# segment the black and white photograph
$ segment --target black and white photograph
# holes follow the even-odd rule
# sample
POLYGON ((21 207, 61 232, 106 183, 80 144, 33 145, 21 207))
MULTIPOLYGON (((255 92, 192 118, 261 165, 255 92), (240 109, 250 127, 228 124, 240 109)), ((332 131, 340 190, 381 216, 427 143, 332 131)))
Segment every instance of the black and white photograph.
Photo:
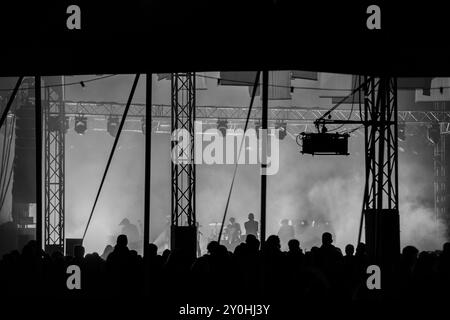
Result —
POLYGON ((89 317, 164 319, 300 319, 310 315, 338 318, 356 316, 360 319, 394 310, 404 315, 444 308, 450 297, 450 47, 448 39, 450 15, 442 2, 364 1, 223 0, 47 1, 3 1, 0 9, 0 314, 11 312, 19 319, 39 316, 60 318, 77 313, 89 317))

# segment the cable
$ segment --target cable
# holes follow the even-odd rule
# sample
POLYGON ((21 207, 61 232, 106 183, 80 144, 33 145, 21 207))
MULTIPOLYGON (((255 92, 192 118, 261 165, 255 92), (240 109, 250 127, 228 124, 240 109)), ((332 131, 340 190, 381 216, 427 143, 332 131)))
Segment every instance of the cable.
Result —
MULTIPOLYGON (((347 120, 350 120, 354 109, 354 105, 355 93, 356 92, 352 93, 352 100, 350 112, 348 117, 347 120)), ((328 131, 328 132, 332 132, 338 130, 343 127, 344 127, 345 124, 341 124, 341 125, 328 131)), ((354 83, 352 83, 352 87, 356 87, 356 76, 354 79, 354 83)), ((359 85, 358 88, 361 88, 361 84, 359 80, 359 85)), ((360 90, 357 91, 360 92, 360 90)), ((357 78, 359 79, 359 77, 357 78)), ((334 108, 336 108, 335 106, 334 108)))
MULTIPOLYGON (((221 239, 225 222, 227 212, 229 205, 232 192, 237 171, 239 161, 237 161, 236 162, 233 175, 233 176, 230 187, 225 208, 223 216, 219 234, 218 236, 218 240, 219 244, 221 239)), ((255 81, 253 86, 250 104, 244 129, 244 134, 247 130, 247 129, 249 121, 254 100, 259 81, 260 75, 260 71, 258 71, 256 75, 255 81)), ((245 140, 244 136, 240 144, 238 156, 238 160, 240 159, 243 144, 245 140)))
MULTIPOLYGON (((10 166, 7 182, 5 187, 6 178, 6 174, 3 178, 3 174, 4 170, 6 172, 9 166, 10 160, 10 154, 13 137, 15 125, 14 119, 13 118, 13 123, 10 130, 11 132, 9 136, 8 148, 7 149, 6 166, 3 171, 3 160, 2 163, 2 176, 0 180, 1 181, 0 198, 0 213, 2 209, 8 192, 11 180, 13 171, 13 165, 10 166)), ((5 124, 5 137, 7 134, 7 128, 5 124)))
MULTIPOLYGON (((0 182, 1 182, 0 193, 0 199, 2 198, 7 191, 8 190, 4 190, 6 181, 6 173, 8 170, 9 165, 11 161, 10 162, 11 149, 14 131, 14 126, 15 122, 13 121, 12 126, 11 124, 10 134, 8 134, 7 126, 5 124, 5 137, 8 137, 7 147, 6 148, 6 153, 3 149, 2 158, 2 164, 1 168, 2 172, 0 182), (5 172, 5 175, 2 173, 5 172)), ((6 144, 6 139, 5 142, 6 144)))
POLYGON ((22 76, 20 76, 17 81, 12 93, 9 98, 7 103, 4 109, 0 119, 0 129, 7 117, 9 111, 17 93, 20 88, 20 86, 24 77, 22 76))
MULTIPOLYGON (((119 75, 117 74, 112 74, 110 75, 102 76, 90 79, 67 83, 62 84, 48 85, 41 86, 41 88, 48 88, 61 87, 65 87, 75 85, 82 85, 84 88, 84 84, 109 78, 119 75)), ((24 91, 27 90, 34 89, 34 86, 29 86, 31 87, 17 89, 20 91, 24 91)), ((3 91, 10 91, 15 90, 10 88, 8 89, 0 88, 0 92, 3 91)))
POLYGON ((11 166, 9 173, 8 182, 7 182, 5 191, 3 197, 1 198, 0 209, 0 213, 2 209, 7 196, 7 192, 9 189, 11 181, 13 171, 13 167, 11 166))
POLYGON ((4 172, 4 161, 5 153, 6 155, 5 149, 7 145, 8 129, 8 121, 5 122, 4 131, 5 131, 4 133, 3 140, 1 157, 0 172, 0 182, 2 181, 4 172))
POLYGON ((136 74, 126 106, 115 138, 107 163, 99 188, 97 192, 95 200, 91 211, 89 217, 87 224, 82 237, 82 241, 83 243, 88 229, 99 198, 105 180, 114 154, 125 122, 131 102, 133 98, 135 91, 140 75, 141 74, 136 74))

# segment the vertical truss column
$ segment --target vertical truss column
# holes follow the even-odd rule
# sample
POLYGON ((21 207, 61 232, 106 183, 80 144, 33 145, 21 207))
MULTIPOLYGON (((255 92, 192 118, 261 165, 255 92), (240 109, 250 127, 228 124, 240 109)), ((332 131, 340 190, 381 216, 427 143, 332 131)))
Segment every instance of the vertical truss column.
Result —
POLYGON ((400 251, 399 211, 398 204, 398 164, 397 91, 396 78, 381 77, 383 78, 365 77, 365 122, 366 184, 364 198, 364 212, 366 220, 366 241, 368 252, 373 261, 377 263, 389 262, 396 258, 400 251))
POLYGON ((44 108, 44 139, 45 157, 44 166, 45 170, 44 175, 44 210, 45 216, 44 220, 45 226, 44 243, 46 252, 59 251, 64 253, 65 227, 65 151, 65 136, 66 126, 65 113, 62 94, 62 87, 56 87, 59 91, 49 87, 45 89, 44 108))
MULTIPOLYGON (((183 141, 183 146, 190 146, 182 150, 177 159, 184 159, 181 161, 172 161, 171 167, 172 177, 171 226, 189 226, 191 227, 196 225, 195 208, 195 175, 194 152, 194 132, 195 110, 195 73, 189 72, 187 73, 173 73, 171 77, 171 92, 172 120, 171 125, 172 133, 183 131, 183 139, 189 139, 189 142, 183 141)), ((172 151, 177 145, 178 141, 172 141, 172 151)))
MULTIPOLYGON (((434 172, 434 193, 435 216, 436 224, 440 220, 444 218, 446 213, 447 208, 446 195, 446 164, 445 160, 446 139, 446 135, 441 134, 444 124, 437 123, 433 125, 439 126, 439 139, 434 142, 434 152, 433 156, 434 172)), ((435 102, 435 111, 445 111, 445 103, 435 102)))

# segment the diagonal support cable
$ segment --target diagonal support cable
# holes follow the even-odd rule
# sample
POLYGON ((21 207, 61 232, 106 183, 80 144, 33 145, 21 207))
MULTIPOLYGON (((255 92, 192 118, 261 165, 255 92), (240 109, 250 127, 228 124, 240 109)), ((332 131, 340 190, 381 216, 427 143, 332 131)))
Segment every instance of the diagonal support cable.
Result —
POLYGON ((20 76, 16 84, 4 110, 2 115, 0 119, 0 128, 2 127, 7 117, 7 115, 14 100, 18 90, 21 84, 24 77, 25 76, 20 76))
POLYGON ((113 146, 111 150, 107 164, 96 196, 86 227, 83 234, 82 241, 83 242, 88 229, 99 198, 100 194, 112 160, 116 148, 128 113, 129 108, 131 104, 135 91, 140 75, 141 74, 136 74, 129 97, 119 126, 118 131, 115 138, 113 146))

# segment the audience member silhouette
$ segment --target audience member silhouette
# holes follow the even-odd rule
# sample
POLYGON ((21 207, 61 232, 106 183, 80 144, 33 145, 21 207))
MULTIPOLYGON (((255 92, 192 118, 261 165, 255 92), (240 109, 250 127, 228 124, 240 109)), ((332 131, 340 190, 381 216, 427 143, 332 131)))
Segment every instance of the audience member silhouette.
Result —
MULTIPOLYGON (((186 301, 186 297, 203 301, 242 301, 250 297, 258 301, 262 299, 282 299, 294 303, 298 301, 323 301, 330 299, 341 301, 368 299, 372 296, 366 286, 368 260, 365 243, 359 243, 355 249, 352 244, 345 247, 345 257, 333 243, 333 236, 325 232, 322 236, 322 245, 303 252, 298 239, 290 239, 287 244, 288 251, 282 252, 280 238, 275 235, 269 236, 260 249, 260 243, 254 234, 248 234, 244 242, 237 245, 233 253, 217 241, 209 242, 206 255, 196 258, 181 250, 166 250, 161 257, 155 244, 148 244, 145 248, 145 260, 134 250, 129 250, 127 235, 120 235, 112 251, 106 248, 101 257, 96 252, 87 254, 82 246, 75 247, 73 258, 56 251, 49 255, 38 249, 36 241, 30 241, 20 252, 15 250, 4 255, 0 261, 0 289, 12 296, 41 294, 74 297, 107 297, 113 295, 132 297, 145 293, 156 293, 163 299, 186 301), (82 273, 82 289, 78 291, 68 290, 66 284, 67 275, 66 268, 74 264, 80 266, 82 273), (219 292, 211 293, 215 283, 221 283, 219 292)), ((384 288, 387 297, 394 299, 437 299, 448 296, 450 281, 450 243, 446 242, 440 252, 420 252, 413 246, 404 247, 395 266, 395 276, 391 285, 384 288)))

